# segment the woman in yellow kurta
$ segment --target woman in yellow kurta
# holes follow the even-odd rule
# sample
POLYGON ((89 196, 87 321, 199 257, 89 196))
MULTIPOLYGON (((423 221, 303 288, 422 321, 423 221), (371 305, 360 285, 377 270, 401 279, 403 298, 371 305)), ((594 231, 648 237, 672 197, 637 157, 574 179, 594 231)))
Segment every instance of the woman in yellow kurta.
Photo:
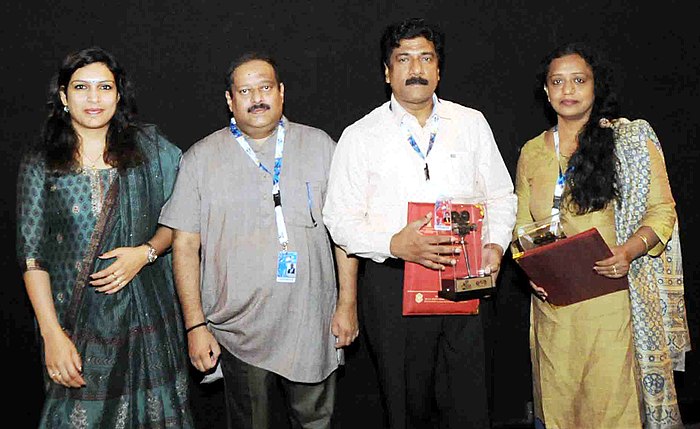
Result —
MULTIPOLYGON (((547 291, 532 283, 535 294, 532 299, 530 340, 536 418, 548 428, 603 428, 682 427, 673 386, 671 363, 674 353, 654 353, 650 360, 666 360, 660 371, 657 364, 653 369, 655 378, 647 376, 635 354, 649 360, 643 344, 650 336, 643 317, 634 318, 635 309, 645 305, 633 286, 638 285, 639 264, 660 254, 675 230, 675 207, 658 141, 645 121, 616 124, 614 130, 605 118, 617 114, 614 99, 609 87, 607 70, 585 46, 570 44, 557 49, 543 61, 541 79, 548 101, 557 115, 557 125, 529 141, 522 149, 517 169, 516 186, 518 205, 516 227, 558 215, 568 236, 596 227, 615 255, 592 266, 599 275, 614 278, 630 275, 632 293, 637 299, 631 299, 630 290, 620 291, 566 306, 557 306, 547 303, 547 291), (644 204, 641 210, 629 210, 627 194, 642 192, 644 204), (634 139, 635 158, 625 162, 624 143, 634 139), (560 203, 555 200, 555 188, 559 178, 563 186, 560 203), (621 216, 631 211, 640 212, 634 222, 621 216), (665 381, 663 388, 659 389, 652 382, 660 377, 665 381)), ((662 327, 657 337, 665 337, 662 327)))

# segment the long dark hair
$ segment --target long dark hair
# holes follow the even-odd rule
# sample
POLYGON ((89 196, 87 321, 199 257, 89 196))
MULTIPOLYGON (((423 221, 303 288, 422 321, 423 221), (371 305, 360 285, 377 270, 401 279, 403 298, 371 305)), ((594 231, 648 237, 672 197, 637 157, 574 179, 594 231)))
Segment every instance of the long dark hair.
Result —
POLYGON ((70 171, 79 167, 77 156, 79 145, 79 138, 72 124, 70 114, 65 111, 60 95, 61 90, 66 91, 71 78, 75 71, 92 63, 102 63, 111 71, 114 77, 119 98, 115 114, 110 121, 107 133, 104 159, 106 163, 121 169, 135 166, 143 161, 143 156, 136 143, 136 134, 140 127, 135 121, 137 110, 134 98, 134 90, 125 72, 113 55, 100 47, 92 47, 69 53, 64 59, 59 70, 50 80, 47 104, 48 114, 43 126, 41 140, 29 148, 30 152, 45 157, 49 169, 60 171, 70 171))
POLYGON ((613 129, 600 127, 600 120, 617 118, 619 114, 619 106, 616 95, 612 89, 612 70, 609 64, 595 51, 583 43, 574 42, 565 44, 555 49, 542 60, 538 76, 538 85, 540 89, 546 86, 546 80, 551 62, 555 59, 574 54, 583 58, 593 71, 594 85, 594 101, 589 119, 579 132, 577 149, 570 159, 567 177, 567 192, 570 199, 570 209, 579 215, 605 208, 607 204, 617 198, 616 159, 614 155, 613 129))

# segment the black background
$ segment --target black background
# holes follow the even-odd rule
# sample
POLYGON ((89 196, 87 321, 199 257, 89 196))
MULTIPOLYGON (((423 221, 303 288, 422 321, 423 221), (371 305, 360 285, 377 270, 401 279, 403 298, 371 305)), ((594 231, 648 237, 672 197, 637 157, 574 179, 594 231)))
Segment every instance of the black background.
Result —
MULTIPOLYGON (((671 184, 677 204, 685 263, 687 311, 693 346, 698 347, 700 300, 695 243, 698 238, 695 183, 700 152, 698 148, 698 74, 700 70, 700 33, 693 19, 700 15, 698 2, 668 1, 644 5, 631 1, 442 1, 257 1, 70 1, 6 2, 0 20, 0 69, 1 169, 0 272, 4 273, 0 296, 5 392, 11 392, 6 409, 20 419, 20 427, 35 427, 42 400, 40 357, 32 313, 15 259, 15 187, 18 157, 22 144, 36 137, 44 117, 47 83, 67 52, 96 44, 116 54, 135 82, 142 121, 157 123, 167 136, 183 149, 227 123, 223 75, 231 59, 250 49, 266 49, 277 58, 286 88, 285 113, 291 120, 322 128, 337 140, 344 128, 387 99, 379 57, 379 38, 385 25, 399 19, 419 15, 439 24, 446 33, 446 57, 439 89, 439 96, 481 110, 489 121, 504 159, 513 177, 520 146, 549 125, 533 93, 537 61, 557 43, 582 39, 601 49, 614 61, 625 118, 646 118, 654 127, 664 147, 671 184)), ((529 299, 526 285, 511 261, 506 261, 495 302, 497 314, 489 333, 494 345, 493 415, 496 426, 527 421, 531 398, 528 345, 529 299)), ((346 367, 340 372, 335 427, 379 427, 381 409, 374 374, 362 340, 349 350, 346 367)), ((207 387, 193 386, 193 402, 199 428, 225 427, 221 384, 207 387)), ((696 409, 700 401, 700 361, 695 350, 688 355, 686 372, 676 379, 684 419, 698 421, 696 409)))

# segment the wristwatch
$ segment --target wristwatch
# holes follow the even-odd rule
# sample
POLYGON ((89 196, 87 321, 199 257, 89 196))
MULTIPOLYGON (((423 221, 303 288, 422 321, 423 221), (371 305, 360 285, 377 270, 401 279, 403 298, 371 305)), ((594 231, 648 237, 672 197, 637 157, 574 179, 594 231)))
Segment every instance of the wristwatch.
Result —
POLYGON ((156 249, 148 242, 145 242, 147 243, 143 243, 148 247, 147 256, 148 265, 154 263, 158 257, 156 249))

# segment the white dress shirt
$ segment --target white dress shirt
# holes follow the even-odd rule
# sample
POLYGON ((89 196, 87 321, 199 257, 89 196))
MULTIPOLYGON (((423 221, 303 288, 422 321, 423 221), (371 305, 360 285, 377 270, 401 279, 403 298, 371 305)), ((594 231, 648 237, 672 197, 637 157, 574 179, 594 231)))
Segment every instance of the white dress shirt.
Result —
POLYGON ((472 198, 488 203, 485 223, 487 233, 486 240, 507 249, 515 221, 517 198, 514 193, 512 180, 501 156, 488 123, 481 112, 433 96, 434 109, 425 127, 421 127, 416 118, 405 110, 392 95, 391 99, 345 129, 338 142, 331 165, 328 192, 323 210, 324 221, 334 241, 348 253, 382 262, 387 258, 395 256, 390 253, 390 239, 407 224, 408 202, 434 202, 443 196, 472 198), (431 131, 430 125, 434 115, 439 116, 437 132, 433 147, 425 160, 415 151, 409 142, 406 128, 410 129, 422 153, 426 154, 431 131), (427 161, 431 180, 426 180, 424 169, 427 161))

